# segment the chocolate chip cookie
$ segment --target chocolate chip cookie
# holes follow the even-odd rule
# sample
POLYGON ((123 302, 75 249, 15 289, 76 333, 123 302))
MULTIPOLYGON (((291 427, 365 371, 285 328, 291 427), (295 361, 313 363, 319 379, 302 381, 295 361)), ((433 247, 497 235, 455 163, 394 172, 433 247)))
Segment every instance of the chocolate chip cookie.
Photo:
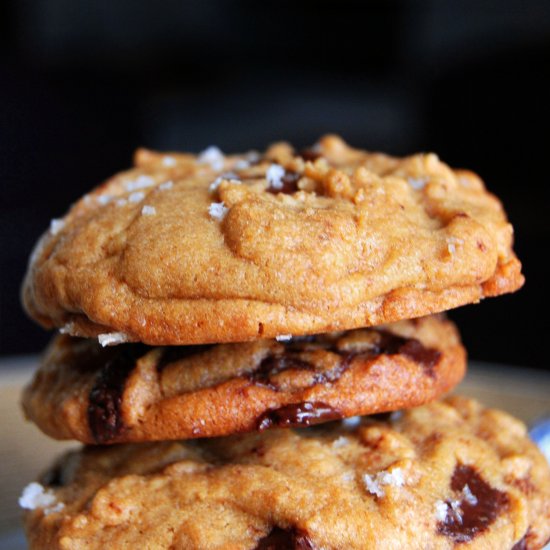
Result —
POLYGON ((468 399, 456 398, 379 418, 367 417, 298 430, 275 430, 220 439, 92 447, 67 455, 38 483, 26 487, 20 502, 27 510, 25 521, 31 549, 88 548, 264 549, 268 548, 323 549, 456 548, 540 549, 550 536, 550 470, 544 458, 527 437, 524 425, 503 412, 487 409, 468 399))
POLYGON ((157 153, 140 149, 136 155, 134 168, 115 176, 77 202, 63 218, 54 221, 33 252, 23 289, 24 305, 31 316, 46 327, 57 327, 74 336, 100 337, 107 342, 137 341, 153 345, 181 345, 232 342, 335 331, 382 324, 438 312, 518 289, 523 283, 520 264, 512 250, 512 229, 498 200, 486 190, 478 176, 466 170, 453 170, 431 153, 399 158, 353 149, 335 136, 326 136, 312 150, 297 152, 288 144, 276 144, 262 154, 224 155, 214 147, 198 155, 157 153))
POLYGON ((234 344, 158 347, 130 344, 102 348, 95 340, 59 336, 54 339, 34 379, 24 392, 23 404, 26 415, 51 437, 77 440, 88 443, 107 443, 209 437, 280 426, 306 426, 339 418, 411 407, 433 400, 456 385, 465 373, 466 355, 454 325, 443 317, 434 316, 370 329, 358 329, 337 333, 234 344))

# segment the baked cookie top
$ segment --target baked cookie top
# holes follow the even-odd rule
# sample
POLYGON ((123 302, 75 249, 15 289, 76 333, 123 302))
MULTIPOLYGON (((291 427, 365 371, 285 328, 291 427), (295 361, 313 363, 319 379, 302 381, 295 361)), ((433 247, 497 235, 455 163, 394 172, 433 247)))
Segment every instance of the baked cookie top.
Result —
POLYGON ((376 329, 361 329, 283 340, 261 340, 247 343, 189 346, 149 347, 138 343, 102 348, 95 340, 56 336, 34 378, 24 392, 23 405, 26 415, 50 436, 62 439, 74 438, 87 443, 105 443, 210 437, 281 426, 304 426, 350 416, 375 413, 419 405, 437 398, 460 382, 465 370, 466 355, 453 324, 436 316, 401 322, 376 329))
POLYGON ((59 548, 244 549, 386 549, 390 548, 439 549, 540 548, 550 536, 550 470, 543 456, 528 439, 524 425, 503 412, 487 409, 471 400, 455 398, 443 403, 437 402, 378 420, 371 417, 300 430, 278 430, 220 439, 93 447, 67 455, 40 481, 25 488, 21 503, 28 509, 25 520, 30 548, 59 548))
POLYGON ((213 147, 199 155, 137 151, 134 168, 113 177, 77 202, 62 219, 54 220, 32 254, 23 289, 23 301, 29 314, 46 327, 59 327, 72 336, 99 336, 109 342, 138 341, 153 345, 202 344, 253 340, 287 334, 318 333, 380 324, 425 315, 518 289, 524 283, 520 265, 512 250, 512 229, 498 200, 487 192, 475 173, 450 168, 431 153, 399 158, 353 149, 336 136, 326 136, 311 150, 297 153, 286 143, 275 144, 264 153, 226 156, 213 147))

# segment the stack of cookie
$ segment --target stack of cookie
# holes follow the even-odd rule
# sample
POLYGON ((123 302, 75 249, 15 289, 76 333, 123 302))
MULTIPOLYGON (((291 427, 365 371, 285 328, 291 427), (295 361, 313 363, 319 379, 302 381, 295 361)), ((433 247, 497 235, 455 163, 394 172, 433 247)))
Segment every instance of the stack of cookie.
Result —
POLYGON ((524 283, 519 263, 512 250, 512 231, 500 204, 473 172, 452 170, 431 153, 399 158, 354 149, 330 135, 309 150, 298 152, 283 142, 262 153, 227 156, 213 146, 199 155, 137 151, 134 168, 115 176, 76 203, 64 218, 53 221, 33 252, 22 292, 26 309, 42 326, 60 328, 22 400, 26 415, 52 438, 80 440, 88 446, 63 458, 37 483, 30 483, 21 496, 30 548, 326 549, 415 548, 541 548, 550 535, 550 470, 519 421, 463 397, 437 401, 464 376, 466 358, 457 329, 438 312, 518 289, 524 283))

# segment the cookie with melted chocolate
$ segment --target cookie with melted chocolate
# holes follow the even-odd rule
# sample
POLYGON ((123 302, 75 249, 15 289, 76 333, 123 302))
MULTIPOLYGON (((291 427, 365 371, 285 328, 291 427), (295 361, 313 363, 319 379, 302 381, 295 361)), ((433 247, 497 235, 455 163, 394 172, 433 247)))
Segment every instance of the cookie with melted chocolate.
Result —
POLYGON ((437 316, 383 326, 312 336, 219 345, 152 347, 139 344, 126 344, 103 348, 94 340, 60 336, 54 339, 34 379, 25 391, 22 403, 27 416, 51 437, 98 444, 217 436, 276 427, 303 427, 344 417, 385 412, 418 405, 433 400, 456 385, 464 375, 466 358, 458 333, 451 322, 437 316))
POLYGON ((412 409, 384 420, 364 416, 355 426, 341 420, 313 428, 280 430, 187 442, 166 442, 90 447, 71 454, 54 466, 38 488, 44 498, 26 511, 25 522, 31 549, 85 548, 89 550, 109 548, 125 549, 148 548, 209 549, 213 548, 321 550, 388 548, 428 548, 447 550, 464 546, 472 550, 524 548, 530 550, 540 549, 550 536, 550 469, 543 456, 529 439, 524 425, 503 412, 487 409, 472 400, 456 398, 412 409))

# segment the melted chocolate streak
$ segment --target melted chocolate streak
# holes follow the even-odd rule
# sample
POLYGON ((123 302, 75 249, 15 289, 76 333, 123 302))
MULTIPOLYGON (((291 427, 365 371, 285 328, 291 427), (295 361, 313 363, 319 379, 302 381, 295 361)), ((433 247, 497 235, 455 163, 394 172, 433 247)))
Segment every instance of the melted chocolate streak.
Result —
MULTIPOLYGON (((313 384, 325 384, 337 381, 347 369, 355 358, 370 359, 383 354, 393 355, 402 354, 419 363, 425 368, 429 376, 435 376, 434 368, 440 359, 442 353, 437 350, 425 347, 417 339, 406 339, 387 332, 380 331, 381 338, 379 343, 372 350, 357 353, 341 351, 334 347, 327 348, 327 350, 340 356, 341 360, 339 364, 331 370, 323 372, 315 372, 313 384)), ((291 349, 297 342, 289 342, 284 354, 264 358, 255 371, 249 375, 249 379, 256 384, 266 386, 276 391, 280 388, 270 380, 274 376, 289 369, 316 371, 315 365, 292 354, 299 353, 299 349, 291 349)))
POLYGON ((304 402, 287 405, 276 409, 267 411, 259 417, 257 428, 259 431, 263 431, 274 426, 285 428, 309 426, 343 418, 341 412, 327 404, 320 402, 304 402))
POLYGON ((257 545, 254 550, 315 550, 316 547, 306 534, 302 531, 298 529, 285 530, 274 526, 270 533, 258 541, 257 545))
POLYGON ((447 514, 444 522, 438 522, 438 532, 453 539, 457 543, 468 542, 481 532, 487 529, 492 522, 496 519, 501 511, 507 508, 509 501, 506 494, 489 486, 471 466, 460 465, 455 468, 451 482, 451 489, 458 492, 463 490, 466 484, 475 498, 477 503, 473 504, 465 500, 460 502, 461 515, 447 514))
POLYGON ((120 346, 121 350, 102 368, 89 395, 88 416, 89 426, 96 443, 108 443, 122 433, 124 426, 121 414, 122 395, 126 381, 133 369, 137 359, 145 353, 147 347, 137 344, 131 344, 126 346, 120 346))

